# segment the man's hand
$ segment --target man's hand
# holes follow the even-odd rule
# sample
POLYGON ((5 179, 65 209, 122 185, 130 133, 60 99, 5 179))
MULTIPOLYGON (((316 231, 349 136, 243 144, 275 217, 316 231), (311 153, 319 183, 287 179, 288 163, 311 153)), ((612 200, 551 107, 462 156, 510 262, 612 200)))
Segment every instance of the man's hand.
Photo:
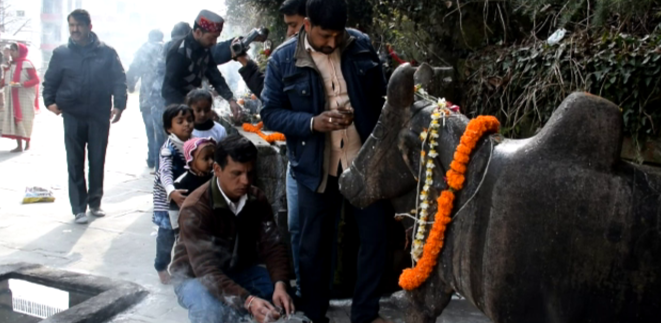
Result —
POLYGON ((243 67, 247 66, 247 65, 250 60, 250 58, 246 55, 242 55, 235 58, 243 67))
POLYGON ((314 118, 313 124, 313 128, 315 131, 324 133, 333 131, 346 129, 348 127, 352 124, 354 116, 352 111, 346 110, 333 110, 331 111, 326 111, 319 115, 314 118))
POLYGON ((250 304, 248 310, 258 323, 263 323, 276 321, 280 318, 280 314, 277 309, 267 301, 259 298, 255 297, 250 304))
POLYGON ((59 115, 63 112, 58 108, 57 104, 52 104, 47 107, 48 110, 57 115, 59 115))
POLYGON ((273 302, 276 306, 284 309, 287 315, 293 314, 295 311, 293 301, 286 291, 286 284, 280 281, 276 283, 275 288, 273 295, 273 302))
POLYGON ((181 208, 185 200, 186 196, 187 190, 175 190, 170 193, 170 199, 172 200, 181 208))
POLYGON ((235 122, 239 122, 241 118, 242 110, 241 106, 234 100, 230 100, 229 103, 235 122))
POLYGON ((111 113, 111 119, 113 124, 118 122, 119 121, 120 121, 123 110, 122 110, 115 108, 114 108, 111 113))

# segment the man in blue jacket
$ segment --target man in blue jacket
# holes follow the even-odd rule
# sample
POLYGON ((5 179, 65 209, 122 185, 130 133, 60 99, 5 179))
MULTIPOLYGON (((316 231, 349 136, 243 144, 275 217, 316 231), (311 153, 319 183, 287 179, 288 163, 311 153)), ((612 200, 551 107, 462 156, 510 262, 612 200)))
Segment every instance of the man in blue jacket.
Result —
MULTIPOLYGON (((377 123, 386 93, 386 81, 378 57, 367 36, 355 30, 346 29, 347 6, 344 0, 309 0, 304 30, 278 48, 269 60, 262 98, 264 107, 260 112, 266 127, 286 134, 290 164, 298 184, 299 213, 301 229, 299 263, 301 287, 301 308, 313 322, 328 322, 326 315, 330 294, 331 260, 335 221, 343 200, 338 188, 338 177, 351 163, 377 123)), ((352 208, 359 229, 360 245, 358 264, 358 276, 355 288, 351 318, 354 323, 384 322, 378 315, 379 287, 386 259, 386 216, 383 202, 378 202, 364 209, 352 208)))
POLYGON ((83 224, 89 222, 86 214, 88 205, 92 216, 102 217, 106 214, 100 209, 103 192, 104 165, 110 125, 110 119, 114 123, 118 122, 126 106, 127 98, 126 76, 116 51, 99 40, 95 33, 91 32, 92 26, 89 12, 78 8, 67 17, 71 36, 67 45, 63 45, 55 49, 47 70, 43 87, 44 102, 50 111, 58 115, 62 114, 63 118, 69 177, 69 196, 76 223, 83 224), (85 156, 86 148, 89 159, 89 191, 85 176, 85 156))

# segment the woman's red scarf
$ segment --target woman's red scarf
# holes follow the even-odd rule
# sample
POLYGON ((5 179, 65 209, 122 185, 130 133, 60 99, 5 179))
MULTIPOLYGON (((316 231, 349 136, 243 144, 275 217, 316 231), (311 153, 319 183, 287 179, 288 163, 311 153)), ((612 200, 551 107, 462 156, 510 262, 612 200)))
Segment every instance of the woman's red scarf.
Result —
MULTIPOLYGON (((35 82, 34 78, 36 78, 35 90, 37 95, 35 96, 35 100, 34 104, 35 110, 39 110, 39 92, 38 85, 39 81, 36 72, 36 68, 27 58, 28 53, 28 49, 26 45, 19 43, 17 43, 19 56, 18 58, 12 61, 12 64, 16 64, 16 66, 12 80, 12 82, 20 83, 22 68, 23 70, 23 62, 29 62, 32 66, 34 70, 34 75, 31 75, 33 79, 32 78, 28 84, 23 84, 28 87, 35 82)), ((12 101, 12 105, 14 110, 14 115, 16 123, 22 122, 22 112, 20 107, 19 96, 19 88, 11 88, 12 101)))

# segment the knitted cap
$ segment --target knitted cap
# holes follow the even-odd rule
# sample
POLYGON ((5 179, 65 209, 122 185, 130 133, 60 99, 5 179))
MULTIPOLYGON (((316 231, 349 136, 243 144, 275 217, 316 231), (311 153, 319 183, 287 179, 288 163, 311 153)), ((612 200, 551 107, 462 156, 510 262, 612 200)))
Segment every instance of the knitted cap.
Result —
POLYGON ((206 144, 211 144, 215 146, 216 142, 210 137, 206 138, 194 138, 189 140, 185 142, 183 147, 185 160, 186 160, 186 168, 190 170, 190 164, 193 160, 195 151, 200 147, 206 144))
POLYGON ((202 10, 198 15, 195 21, 200 27, 209 32, 221 32, 223 27, 224 19, 216 13, 206 10, 202 10))

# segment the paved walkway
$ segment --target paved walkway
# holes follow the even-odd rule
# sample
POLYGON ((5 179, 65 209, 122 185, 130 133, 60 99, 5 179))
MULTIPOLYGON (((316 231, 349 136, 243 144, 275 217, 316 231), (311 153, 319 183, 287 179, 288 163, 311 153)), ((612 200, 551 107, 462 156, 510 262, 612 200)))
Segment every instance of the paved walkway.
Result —
MULTIPOLYGON (((0 168, 2 175, 0 186, 0 263, 31 262, 62 269, 132 281, 145 287, 151 294, 143 301, 111 321, 115 323, 142 322, 175 323, 188 322, 186 313, 177 303, 172 287, 161 285, 153 268, 155 244, 155 226, 151 223, 152 191, 153 178, 146 166, 146 140, 136 94, 130 96, 129 107, 120 122, 111 127, 106 167, 103 207, 108 213, 107 217, 93 220, 88 226, 74 224, 68 200, 66 162, 61 118, 44 110, 36 119, 31 150, 21 154, 11 154, 7 151, 14 148, 15 142, 6 139, 0 140, 0 168), (39 186, 53 189, 56 197, 55 203, 26 205, 21 204, 23 192, 27 186, 39 186)), ((446 313, 438 322, 486 322, 482 316, 464 302, 453 302, 453 310, 446 313)), ((345 309, 339 308, 333 313, 339 322, 348 322, 345 309)))

